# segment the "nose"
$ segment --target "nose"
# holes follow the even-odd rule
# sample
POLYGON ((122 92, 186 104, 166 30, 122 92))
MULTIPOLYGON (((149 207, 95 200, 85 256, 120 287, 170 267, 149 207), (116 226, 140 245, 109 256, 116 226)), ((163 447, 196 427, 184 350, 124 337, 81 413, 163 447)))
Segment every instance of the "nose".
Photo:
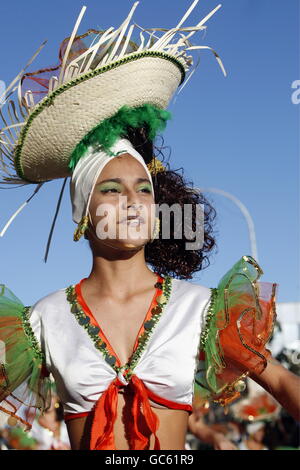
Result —
POLYGON ((128 190, 124 196, 124 199, 122 203, 122 209, 124 210, 129 209, 138 210, 142 207, 139 200, 138 194, 134 191, 128 190))

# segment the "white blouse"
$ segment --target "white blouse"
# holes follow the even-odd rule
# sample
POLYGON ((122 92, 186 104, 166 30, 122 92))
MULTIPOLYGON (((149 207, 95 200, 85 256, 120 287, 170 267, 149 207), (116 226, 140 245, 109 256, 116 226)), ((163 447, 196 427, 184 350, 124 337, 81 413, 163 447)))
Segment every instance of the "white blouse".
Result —
MULTIPOLYGON (((205 313, 210 303, 211 289, 185 281, 171 278, 171 294, 158 321, 155 326, 134 370, 134 374, 143 382, 150 395, 149 399, 152 406, 159 408, 163 407, 180 408, 192 411, 192 402, 200 336, 204 323, 205 313)), ((117 372, 106 361, 101 351, 97 348, 86 330, 78 321, 71 310, 65 289, 60 289, 39 300, 31 309, 30 324, 45 354, 47 369, 51 372, 55 380, 58 395, 63 404, 66 415, 90 412, 101 395, 118 376, 117 372)))
POLYGON ((118 358, 101 328, 82 296, 81 287, 82 281, 76 285, 55 291, 40 300, 31 307, 26 307, 4 286, 0 293, 0 335, 7 347, 8 363, 3 370, 4 385, 0 407, 28 425, 30 407, 43 409, 48 398, 49 382, 47 375, 51 373, 56 383, 57 393, 64 407, 65 420, 91 414, 92 419, 90 450, 115 449, 113 427, 116 419, 118 394, 133 391, 131 430, 130 437, 132 450, 146 449, 148 440, 139 428, 141 413, 155 438, 154 450, 161 448, 156 433, 160 422, 153 408, 181 409, 191 413, 204 399, 217 398, 221 404, 235 400, 240 395, 241 380, 250 368, 257 373, 263 372, 271 353, 264 347, 272 333, 276 318, 275 299, 277 284, 257 281, 263 271, 251 256, 243 256, 220 280, 217 288, 209 288, 186 281, 157 276, 156 291, 139 331, 129 362, 122 367, 118 358), (229 357, 229 363, 223 364, 223 356, 229 357))

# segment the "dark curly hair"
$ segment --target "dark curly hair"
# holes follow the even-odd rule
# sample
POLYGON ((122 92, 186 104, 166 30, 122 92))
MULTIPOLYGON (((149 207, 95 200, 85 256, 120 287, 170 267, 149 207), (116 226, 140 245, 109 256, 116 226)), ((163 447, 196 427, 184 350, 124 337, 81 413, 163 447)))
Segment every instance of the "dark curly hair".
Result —
MULTIPOLYGON (((201 218, 201 222, 203 229, 203 243, 201 249, 191 250, 186 250, 186 243, 193 240, 187 239, 183 233, 181 238, 174 238, 174 215, 170 213, 170 239, 161 238, 162 233, 159 234, 159 238, 155 239, 150 243, 145 246, 145 256, 146 262, 150 264, 156 272, 162 275, 168 275, 182 279, 190 279, 195 272, 202 270, 208 267, 210 263, 209 258, 212 252, 217 247, 213 232, 213 227, 216 216, 216 211, 203 194, 193 190, 193 184, 187 182, 179 171, 169 169, 169 165, 164 162, 163 145, 163 138, 161 146, 154 146, 153 142, 147 138, 147 128, 140 128, 138 129, 128 128, 128 132, 126 137, 143 157, 146 163, 149 163, 154 155, 161 158, 167 171, 160 172, 152 177, 154 189, 156 197, 156 204, 160 205, 166 204, 170 207, 175 203, 180 205, 181 209, 186 204, 190 204, 193 208, 191 228, 195 233, 197 225, 197 213, 195 209, 198 204, 203 208, 203 214, 201 218)), ((160 213, 160 222, 162 222, 161 217, 160 213)))

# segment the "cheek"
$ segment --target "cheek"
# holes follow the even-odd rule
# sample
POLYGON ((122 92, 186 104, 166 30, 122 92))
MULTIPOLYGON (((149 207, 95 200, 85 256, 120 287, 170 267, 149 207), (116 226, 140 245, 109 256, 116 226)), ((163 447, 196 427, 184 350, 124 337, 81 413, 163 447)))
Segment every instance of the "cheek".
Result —
POLYGON ((155 226, 155 220, 156 214, 155 205, 153 199, 151 198, 152 199, 148 202, 144 203, 141 210, 140 209, 140 214, 144 219, 146 223, 144 227, 143 225, 142 231, 145 237, 150 237, 154 230, 155 226))
POLYGON ((145 205, 145 218, 147 218, 149 226, 152 227, 154 226, 156 214, 156 210, 154 201, 151 197, 151 201, 149 201, 149 203, 145 205))
POLYGON ((149 218, 151 214, 155 214, 155 203, 153 198, 152 197, 148 197, 146 198, 140 199, 139 203, 140 202, 142 209, 141 209, 144 213, 146 215, 148 214, 149 218))
POLYGON ((93 221, 96 222, 105 218, 109 218, 110 220, 114 220, 118 217, 119 207, 119 202, 117 198, 111 198, 105 197, 101 194, 96 194, 92 199, 89 208, 90 215, 93 221))

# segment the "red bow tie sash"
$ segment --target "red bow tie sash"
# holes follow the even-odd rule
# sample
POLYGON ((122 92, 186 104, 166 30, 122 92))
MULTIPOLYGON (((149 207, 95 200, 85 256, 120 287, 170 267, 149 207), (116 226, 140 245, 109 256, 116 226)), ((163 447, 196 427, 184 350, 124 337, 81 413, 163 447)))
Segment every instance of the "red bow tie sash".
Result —
POLYGON ((91 433, 90 450, 116 450, 114 435, 114 424, 117 417, 118 391, 121 387, 129 386, 133 389, 134 395, 132 406, 133 423, 131 431, 130 444, 132 450, 146 450, 149 443, 149 438, 142 433, 138 428, 139 415, 142 413, 149 429, 155 438, 154 450, 160 450, 160 443, 156 433, 159 426, 159 420, 157 416, 151 408, 148 397, 147 391, 144 384, 136 375, 132 375, 130 382, 126 381, 123 375, 119 373, 115 380, 111 383, 109 387, 101 396, 97 402, 95 407, 91 433))

